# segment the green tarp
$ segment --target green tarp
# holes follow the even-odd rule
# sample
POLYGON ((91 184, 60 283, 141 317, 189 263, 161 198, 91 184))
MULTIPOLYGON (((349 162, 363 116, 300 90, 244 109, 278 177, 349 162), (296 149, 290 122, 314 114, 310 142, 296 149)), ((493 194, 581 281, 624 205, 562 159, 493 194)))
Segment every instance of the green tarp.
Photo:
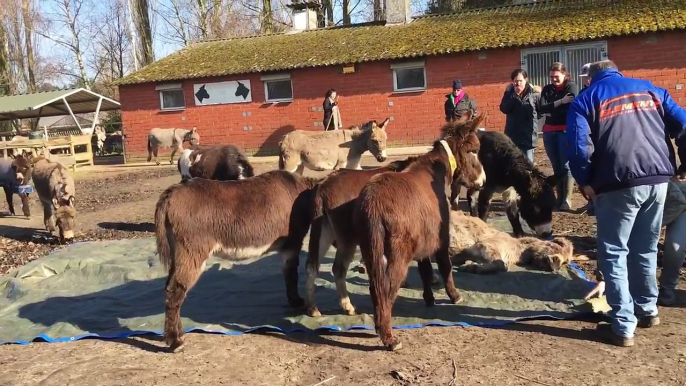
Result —
MULTIPOLYGON (((26 265, 0 278, 0 343, 27 343, 38 337, 51 341, 76 340, 86 336, 123 337, 144 332, 162 333, 163 327, 165 273, 155 254, 154 238, 143 239, 89 242, 76 244, 26 265)), ((316 299, 323 316, 319 318, 307 317, 292 310, 287 303, 278 255, 236 263, 211 258, 197 285, 190 292, 181 310, 184 330, 201 330, 235 334, 266 326, 289 332, 293 330, 373 328, 372 306, 369 294, 367 276, 352 270, 348 273, 348 289, 359 316, 344 316, 340 308, 331 270, 335 249, 331 248, 323 262, 321 272, 317 280, 316 299)), ((460 305, 449 304, 441 281, 434 285, 437 305, 431 308, 425 307, 417 267, 413 262, 408 275, 408 288, 401 289, 393 310, 393 325, 399 327, 416 327, 429 324, 446 325, 477 325, 502 324, 524 318, 542 317, 567 318, 591 310, 583 297, 590 287, 573 267, 556 274, 518 268, 512 272, 489 275, 454 273, 456 284, 465 299, 460 305)), ((300 256, 300 294, 305 294, 305 251, 300 256)))

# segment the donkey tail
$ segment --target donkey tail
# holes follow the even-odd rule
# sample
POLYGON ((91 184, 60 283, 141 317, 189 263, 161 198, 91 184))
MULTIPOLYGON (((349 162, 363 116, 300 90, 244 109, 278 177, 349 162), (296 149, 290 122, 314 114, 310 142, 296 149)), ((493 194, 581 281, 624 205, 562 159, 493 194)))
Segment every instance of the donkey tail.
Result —
POLYGON ((148 155, 147 162, 150 162, 152 158, 152 148, 151 139, 149 135, 147 141, 147 145, 148 155))
POLYGON ((173 262, 173 237, 167 215, 169 210, 171 198, 174 188, 173 186, 168 188, 161 194, 157 204, 156 203, 155 218, 155 231, 157 250, 159 256, 160 262, 168 272, 173 262))

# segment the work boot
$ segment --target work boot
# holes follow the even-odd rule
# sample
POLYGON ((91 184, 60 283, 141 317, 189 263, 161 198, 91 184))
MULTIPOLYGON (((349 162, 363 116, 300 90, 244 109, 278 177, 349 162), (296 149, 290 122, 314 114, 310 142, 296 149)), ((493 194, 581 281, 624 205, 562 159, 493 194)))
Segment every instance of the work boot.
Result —
POLYGON ((606 342, 621 347, 630 347, 634 346, 634 338, 623 337, 614 333, 611 328, 611 325, 606 323, 599 323, 597 326, 596 332, 601 339, 606 342))
POLYGON ((637 326, 640 328, 650 328, 658 326, 660 324, 660 320, 658 316, 657 315, 653 316, 639 317, 637 322, 637 326))
POLYGON ((562 193, 560 201, 560 211, 570 211, 572 207, 572 198, 574 186, 574 180, 572 176, 567 176, 562 179, 562 193))

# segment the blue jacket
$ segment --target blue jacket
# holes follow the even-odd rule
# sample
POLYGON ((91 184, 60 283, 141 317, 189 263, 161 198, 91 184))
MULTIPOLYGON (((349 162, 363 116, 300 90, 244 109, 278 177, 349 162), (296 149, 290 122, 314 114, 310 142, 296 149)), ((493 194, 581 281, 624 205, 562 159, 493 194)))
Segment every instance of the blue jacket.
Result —
POLYGON ((599 72, 592 78, 591 85, 581 92, 571 104, 567 117, 566 150, 572 175, 580 186, 590 185, 597 194, 628 187, 666 182, 675 172, 670 156, 669 134, 675 137, 686 131, 686 112, 672 99, 667 90, 653 85, 650 81, 624 77, 617 69, 608 69, 599 72))

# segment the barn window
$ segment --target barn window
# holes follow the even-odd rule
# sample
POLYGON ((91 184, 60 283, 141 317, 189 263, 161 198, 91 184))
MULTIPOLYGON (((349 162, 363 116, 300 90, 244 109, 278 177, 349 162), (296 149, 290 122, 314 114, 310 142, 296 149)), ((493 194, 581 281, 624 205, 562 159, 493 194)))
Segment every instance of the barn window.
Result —
POLYGON ((183 89, 181 84, 164 84, 160 85, 156 85, 156 89, 159 93, 160 97, 160 110, 180 110, 185 109, 185 101, 183 89))
POLYGON ((424 61, 419 62, 414 62, 394 64, 391 67, 393 74, 393 88, 394 92, 406 92, 421 91, 426 89, 426 75, 424 61))
POLYGON ((265 96, 265 101, 272 103, 288 101, 293 101, 293 92, 291 79, 289 74, 274 74, 272 75, 267 75, 260 77, 264 84, 265 96))

